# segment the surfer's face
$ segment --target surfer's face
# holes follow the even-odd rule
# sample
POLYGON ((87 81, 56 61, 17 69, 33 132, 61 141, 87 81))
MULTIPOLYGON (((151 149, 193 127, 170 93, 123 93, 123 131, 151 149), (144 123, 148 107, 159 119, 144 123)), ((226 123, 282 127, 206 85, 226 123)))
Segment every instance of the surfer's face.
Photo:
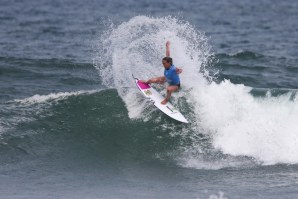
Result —
POLYGON ((163 66, 167 69, 170 68, 171 65, 170 62, 165 61, 167 60, 162 60, 162 62, 163 66))

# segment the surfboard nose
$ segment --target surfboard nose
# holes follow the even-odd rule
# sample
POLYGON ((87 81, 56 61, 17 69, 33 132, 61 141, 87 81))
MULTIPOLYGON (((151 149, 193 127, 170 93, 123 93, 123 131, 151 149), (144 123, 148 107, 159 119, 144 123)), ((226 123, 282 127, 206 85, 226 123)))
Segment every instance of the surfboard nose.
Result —
POLYGON ((144 83, 139 80, 138 79, 137 83, 142 90, 145 89, 147 89, 151 88, 150 85, 144 83))
POLYGON ((189 123, 186 118, 182 115, 181 116, 183 117, 180 117, 179 121, 185 123, 189 123))

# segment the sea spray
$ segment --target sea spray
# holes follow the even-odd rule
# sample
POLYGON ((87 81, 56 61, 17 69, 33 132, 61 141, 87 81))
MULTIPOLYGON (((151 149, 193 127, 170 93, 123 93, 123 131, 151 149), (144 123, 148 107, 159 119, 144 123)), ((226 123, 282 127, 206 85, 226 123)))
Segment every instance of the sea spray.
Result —
MULTIPOLYGON (((95 62, 104 84, 109 87, 116 87, 119 93, 126 105, 131 118, 135 118, 142 117, 142 111, 134 111, 141 109, 135 102, 140 96, 137 90, 131 89, 128 93, 126 87, 131 87, 135 86, 131 74, 141 79, 148 79, 154 77, 163 75, 163 68, 161 61, 165 54, 165 44, 167 40, 171 41, 171 56, 173 57, 175 65, 184 69, 181 78, 183 88, 181 92, 185 92, 194 85, 202 83, 206 81, 200 71, 204 71, 204 75, 208 75, 206 70, 203 69, 212 54, 210 46, 207 43, 207 37, 202 33, 198 31, 188 23, 172 17, 157 18, 142 16, 137 16, 117 26, 110 26, 107 31, 101 38, 99 43, 97 56, 95 62)), ((143 111, 146 107, 139 103, 139 106, 143 106, 143 111)), ((173 98, 175 101, 175 94, 173 98)))

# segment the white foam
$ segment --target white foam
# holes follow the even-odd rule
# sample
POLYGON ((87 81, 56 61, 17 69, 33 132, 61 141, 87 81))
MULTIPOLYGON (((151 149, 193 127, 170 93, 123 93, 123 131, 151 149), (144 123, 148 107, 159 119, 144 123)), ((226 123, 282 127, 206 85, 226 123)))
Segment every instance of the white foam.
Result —
POLYGON ((291 93, 286 94, 276 97, 255 98, 249 93, 251 88, 241 85, 236 85, 227 80, 219 84, 213 83, 207 86, 196 87, 194 93, 196 96, 198 106, 196 106, 201 128, 205 130, 205 133, 211 133, 213 136, 213 146, 217 149, 221 150, 223 153, 235 156, 249 156, 254 158, 264 164, 289 163, 298 163, 298 103, 297 99, 291 100, 291 93))

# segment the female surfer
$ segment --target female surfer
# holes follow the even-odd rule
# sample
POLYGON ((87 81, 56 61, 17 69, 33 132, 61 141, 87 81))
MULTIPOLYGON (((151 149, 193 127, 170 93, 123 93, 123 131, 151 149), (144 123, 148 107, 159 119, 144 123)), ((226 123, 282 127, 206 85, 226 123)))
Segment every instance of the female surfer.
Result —
POLYGON ((160 103, 162 104, 166 104, 169 100, 171 96, 172 92, 173 92, 177 91, 180 87, 180 79, 178 73, 179 75, 182 71, 183 70, 179 68, 174 66, 172 58, 170 56, 170 43, 168 40, 166 43, 166 57, 165 57, 162 59, 162 63, 165 69, 164 72, 164 76, 152 78, 146 81, 142 80, 142 82, 147 84, 154 83, 158 83, 162 84, 166 82, 168 82, 167 93, 166 98, 160 103))

